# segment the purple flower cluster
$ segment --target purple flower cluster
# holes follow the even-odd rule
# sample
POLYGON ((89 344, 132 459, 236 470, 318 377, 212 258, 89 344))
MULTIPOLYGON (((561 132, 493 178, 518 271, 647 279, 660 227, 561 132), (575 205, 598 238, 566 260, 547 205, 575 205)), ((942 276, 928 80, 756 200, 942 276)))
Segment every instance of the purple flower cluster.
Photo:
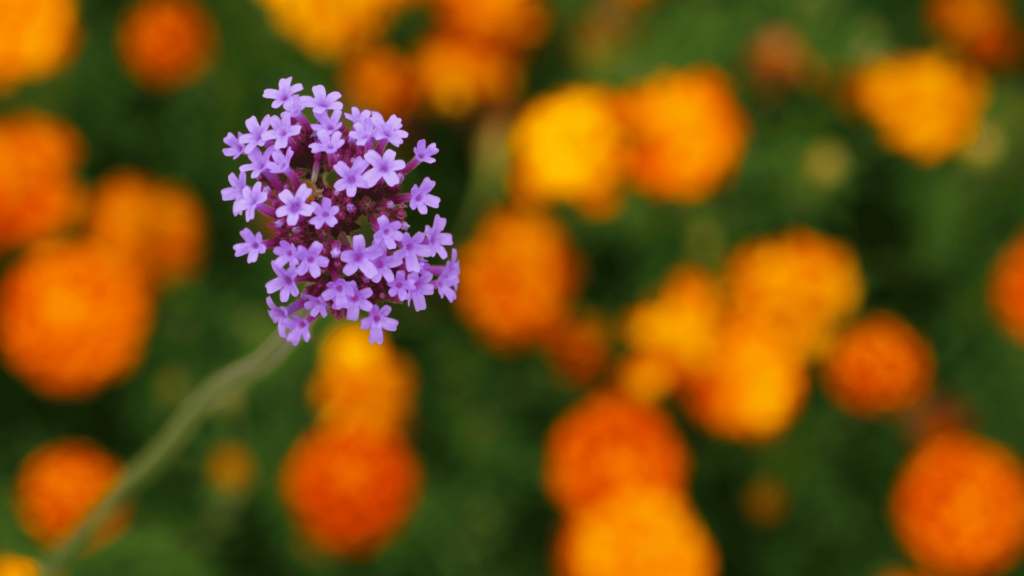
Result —
POLYGON ((383 331, 395 331, 398 321, 389 317, 393 304, 404 303, 419 311, 426 307, 426 297, 435 294, 454 302, 457 295, 460 270, 456 249, 447 252, 453 237, 444 231, 447 220, 436 214, 425 230, 412 233, 406 219, 408 208, 425 215, 441 201, 432 192, 436 183, 428 177, 404 194, 401 188, 408 173, 420 164, 434 164, 437 146, 420 139, 409 162, 397 158, 395 150, 408 136, 400 118, 354 107, 344 115, 340 92, 327 92, 323 86, 313 86, 313 96, 302 95, 302 86, 285 77, 276 88, 263 91, 274 109, 283 109, 280 114, 249 118, 245 124, 248 132, 226 135, 224 154, 235 159, 244 155, 248 160, 237 174, 228 175, 229 186, 221 191, 223 200, 232 202, 233 212, 251 222, 258 212, 272 219, 273 237, 264 239, 263 234, 246 228, 241 231, 242 242, 234 245, 235 255, 253 263, 270 249, 275 258, 270 265, 277 276, 266 284, 268 294, 279 294, 280 306, 268 295, 269 316, 278 326, 279 334, 294 345, 310 339, 310 326, 319 316, 360 322, 369 333, 370 342, 383 343, 383 331), (372 230, 372 239, 359 232, 366 222, 372 230), (310 110, 315 123, 311 123, 304 110, 310 110), (433 257, 441 257, 442 263, 431 263, 433 257))

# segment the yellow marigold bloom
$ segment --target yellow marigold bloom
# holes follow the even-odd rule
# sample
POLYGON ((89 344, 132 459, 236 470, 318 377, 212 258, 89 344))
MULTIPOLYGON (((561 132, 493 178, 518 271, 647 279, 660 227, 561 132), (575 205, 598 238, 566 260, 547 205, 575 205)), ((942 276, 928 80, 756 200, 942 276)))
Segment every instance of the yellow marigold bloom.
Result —
POLYGON ((734 94, 728 77, 720 69, 710 66, 694 66, 680 70, 664 71, 652 76, 623 96, 622 109, 632 146, 629 155, 629 172, 640 194, 656 200, 694 204, 703 202, 716 193, 728 178, 738 170, 746 153, 750 123, 734 94))
POLYGON ((242 496, 249 492, 255 479, 257 470, 257 459, 251 448, 242 442, 231 440, 225 440, 216 444, 207 451, 203 460, 203 471, 206 482, 216 491, 227 496, 242 496))
POLYGON ((209 224, 207 211, 196 190, 189 185, 153 176, 140 169, 129 167, 120 167, 107 172, 97 181, 91 226, 92 234, 125 251, 138 261, 146 264, 150 277, 158 284, 171 285, 195 278, 206 264, 209 248, 209 224))
POLYGON ((70 62, 78 46, 80 37, 80 0, 0 0, 0 30, 4 31, 0 41, 0 95, 12 91, 21 85, 48 79, 54 76, 70 62))
POLYGON ((402 432, 414 414, 418 383, 418 368, 414 359, 394 346, 388 337, 381 345, 369 343, 364 332, 354 323, 332 331, 319 345, 316 367, 306 389, 307 399, 316 411, 319 420, 339 429, 373 435, 391 435, 402 432))
POLYGON ((212 13, 197 0, 137 0, 122 13, 115 34, 118 53, 129 77, 142 89, 158 93, 172 92, 195 84, 211 67, 219 39, 218 25, 212 13))
POLYGON ((621 184, 623 176, 623 133, 612 95, 606 88, 597 85, 571 84, 531 99, 519 112, 512 127, 509 142, 511 153, 511 194, 515 200, 533 204, 566 203, 591 216, 600 218, 613 215, 621 206, 621 184))
POLYGON ((723 333, 720 347, 713 359, 709 371, 688 383, 681 393, 682 406, 687 416, 709 435, 731 442, 757 444, 769 442, 790 428, 802 411, 809 392, 810 384, 803 357, 753 326, 735 322, 723 333))
POLYGON ((1022 35, 1011 5, 1004 0, 928 0, 925 9, 925 20, 928 25, 943 41, 967 56, 985 65, 997 67, 1008 67, 1019 63, 1022 49, 1022 35))
POLYGON ((528 348, 542 343, 555 327, 569 318, 571 303, 577 287, 576 254, 565 231, 558 221, 544 215, 519 213, 504 210, 490 213, 480 221, 473 236, 460 246, 461 276, 459 296, 454 305, 455 312, 463 322, 492 348, 503 351, 528 348))
POLYGON ((0 253, 57 230, 71 221, 79 210, 82 198, 82 185, 79 180, 78 171, 83 161, 85 143, 83 137, 76 127, 65 121, 42 112, 28 111, 0 117, 0 189, 0 253))
POLYGON ((725 277, 727 297, 732 313, 744 322, 758 327, 801 352, 820 352, 834 335, 839 323, 855 314, 861 308, 865 294, 865 282, 858 255, 854 247, 844 240, 804 227, 794 227, 775 235, 756 237, 737 246, 727 260, 725 277))
POLYGON ((418 501, 422 480, 421 466, 411 446, 400 436, 382 437, 351 435, 332 428, 316 428, 306 433, 294 443, 282 465, 280 473, 280 490, 282 498, 300 532, 325 553, 358 558, 373 554, 386 546, 408 519, 418 501))
POLYGON ((843 410, 853 415, 868 417, 909 409, 925 397, 932 388, 936 369, 936 362, 931 344, 916 329, 896 313, 885 311, 878 311, 859 321, 842 335, 827 359, 824 368, 823 386, 827 396, 843 410))
POLYGON ((713 535, 693 503, 678 491, 663 487, 632 487, 617 492, 570 515, 562 529, 556 551, 561 576, 615 576, 632 575, 655 576, 717 576, 722 571, 722 557, 713 535))
POLYGON ((790 502, 790 491, 787 485, 779 478, 764 474, 758 474, 746 481, 741 490, 739 500, 739 506, 742 517, 752 527, 764 530, 776 528, 784 522, 789 514, 790 502))
POLYGON ((710 272, 700 267, 684 265, 670 271, 654 298, 634 304, 627 313, 623 325, 623 339, 628 348, 636 352, 661 356, 672 363, 681 376, 703 372, 719 341, 723 311, 722 293, 718 281, 710 272))
POLYGON ((549 499, 562 510, 575 510, 623 487, 656 485, 680 490, 688 480, 693 466, 692 456, 681 434, 667 415, 656 408, 641 405, 609 393, 598 393, 589 396, 563 414, 550 426, 545 443, 542 470, 544 489, 549 499))
POLYGON ((338 83, 347 103, 366 109, 380 111, 386 118, 393 114, 403 118, 412 114, 419 105, 421 98, 419 88, 416 84, 416 70, 412 57, 389 45, 376 45, 362 50, 345 61, 338 70, 338 83))
MULTIPOLYGON (((27 455, 21 463, 14 479, 14 511, 19 527, 38 544, 48 547, 57 544, 71 532, 113 487, 121 473, 123 465, 120 459, 88 438, 78 437, 64 437, 43 444, 27 455)), ((114 513, 97 532, 97 542, 111 541, 126 527, 130 519, 130 511, 126 508, 114 513)))
POLYGON ((477 2, 458 0, 430 0, 435 9, 435 21, 440 28, 512 48, 523 49, 537 48, 545 39, 550 29, 551 17, 550 11, 545 0, 492 0, 477 2))
POLYGON ((1002 250, 996 260, 990 273, 987 291, 988 306, 1001 328, 1019 345, 1024 346, 1024 233, 1018 233, 1002 250))
POLYGON ((887 56, 857 71, 850 81, 850 93, 853 105, 876 131, 882 147, 892 153, 903 156, 923 167, 931 167, 942 163, 974 141, 989 104, 990 83, 982 72, 936 51, 924 50, 887 56))
POLYGON ((52 401, 79 402, 91 399, 134 370, 143 358, 154 322, 155 302, 142 270, 119 253, 97 243, 70 243, 56 242, 32 247, 9 267, 0 282, 0 356, 6 369, 36 395, 52 401))
POLYGON ((613 387, 627 397, 643 404, 654 405, 671 396, 678 388, 680 384, 680 375, 675 364, 663 356, 657 354, 633 353, 619 361, 613 371, 612 383, 613 387))
POLYGON ((7 553, 0 553, 0 576, 38 576, 40 573, 40 566, 34 559, 24 556, 7 553))
POLYGON ((889 498, 889 514, 895 536, 905 552, 918 564, 942 574, 953 576, 993 576, 1010 572, 1019 562, 1024 551, 1024 468, 1018 456, 999 443, 969 432, 958 431, 939 434, 925 441, 907 457, 896 477, 889 498))
POLYGON ((593 383, 606 367, 611 351, 612 344, 611 330, 604 318, 594 313, 587 313, 578 317, 556 325, 543 344, 546 355, 553 370, 569 379, 574 384, 582 387, 593 383))
POLYGON ((416 47, 414 55, 418 84, 426 104, 434 114, 449 120, 463 120, 485 105, 503 103, 515 100, 523 89, 525 71, 520 57, 507 49, 466 37, 438 34, 424 39, 416 47))
POLYGON ((255 0, 263 8, 271 25, 280 35, 300 49, 308 58, 321 63, 339 60, 353 52, 384 37, 393 21, 410 0, 255 0))

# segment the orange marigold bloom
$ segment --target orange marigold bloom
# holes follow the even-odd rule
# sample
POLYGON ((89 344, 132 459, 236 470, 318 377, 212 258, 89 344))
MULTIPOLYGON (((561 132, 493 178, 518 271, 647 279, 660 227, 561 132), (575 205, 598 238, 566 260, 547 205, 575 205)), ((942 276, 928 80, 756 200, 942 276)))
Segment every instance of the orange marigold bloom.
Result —
POLYGON ((332 331, 319 345, 317 365, 306 389, 307 399, 317 412, 319 420, 339 429, 373 435, 392 435, 403 430, 414 414, 418 383, 418 366, 413 358, 395 347, 387 336, 381 345, 369 343, 364 332, 354 323, 332 331))
POLYGON ((643 404, 656 404, 672 395, 678 388, 680 384, 680 375, 674 363, 662 356, 655 354, 633 353, 619 361, 613 372, 612 383, 615 389, 627 397, 643 404))
POLYGON ((601 374, 608 362, 612 345, 611 330, 604 318, 594 313, 589 313, 555 326, 543 345, 550 364, 554 371, 566 377, 577 386, 588 386, 601 374))
POLYGON ((515 200, 542 205, 553 202, 561 202, 572 206, 592 217, 603 218, 613 215, 621 206, 621 183, 623 176, 623 132, 610 91, 598 85, 572 84, 530 99, 515 118, 509 138, 511 154, 511 193, 515 200))
POLYGON ((118 54, 130 78, 142 89, 159 93, 172 92, 195 84, 211 67, 219 39, 218 25, 212 13, 197 0, 138 0, 122 14, 115 33, 118 54))
POLYGON ((992 267, 987 288, 987 299, 989 308, 1000 326, 1018 345, 1024 346, 1024 233, 1018 233, 1002 250, 992 267))
POLYGON ((462 0, 432 0, 436 12, 435 21, 443 29, 488 41, 511 48, 524 49, 536 48, 545 40, 550 29, 551 17, 550 11, 545 0, 490 0, 483 2, 469 2, 462 0))
POLYGON ((744 322, 758 327, 801 352, 820 352, 834 334, 839 323, 854 314, 861 308, 865 294, 865 282, 858 255, 854 247, 844 240, 803 227, 794 227, 775 235, 758 237, 737 246, 728 259, 725 276, 728 302, 734 315, 744 322))
POLYGON ((869 417, 908 409, 924 398, 932 387, 936 369, 934 352, 930 344, 916 329, 896 313, 885 311, 878 311, 859 321, 844 334, 829 355, 824 368, 823 386, 826 393, 841 409, 853 415, 869 417))
POLYGON ((83 190, 78 177, 78 171, 83 161, 85 143, 82 135, 72 124, 50 115, 33 110, 0 117, 0 189, 0 253, 57 230, 71 221, 78 214, 83 190))
POLYGON ((143 358, 154 321, 155 303, 142 271, 119 253, 97 243, 69 243, 57 242, 37 246, 26 251, 6 272, 0 283, 0 356, 6 369, 36 395, 52 401, 79 402, 91 399, 134 370, 143 358))
MULTIPOLYGON (((14 478, 14 512, 20 528, 40 545, 49 547, 59 543, 103 498, 113 487, 122 471, 123 466, 120 459, 88 438, 78 437, 64 437, 46 443, 36 448, 23 459, 14 478)), ((126 508, 111 516, 97 534, 97 541, 108 541, 114 538, 127 526, 130 515, 126 508)))
POLYGON ((280 488, 282 499, 300 531, 324 552, 347 557, 363 557, 382 550, 408 519, 418 501, 422 480, 421 466, 411 446, 400 436, 383 437, 352 435, 330 428, 315 428, 302 436, 294 443, 282 465, 280 473, 280 488))
POLYGON ((40 573, 40 565, 33 559, 28 557, 15 554, 5 553, 0 553, 0 576, 38 576, 40 573))
POLYGON ((958 431, 941 433, 926 440, 907 457, 896 477, 889 498, 889 513, 894 534, 906 553, 919 564, 940 573, 955 576, 987 576, 1007 573, 1017 565, 1024 551, 1024 467, 1018 457, 1000 443, 970 432, 958 431))
POLYGON ((695 378, 684 387, 680 396, 684 410, 691 420, 710 435, 732 442, 757 444, 771 441, 787 430, 795 421, 804 407, 810 386, 803 356, 782 345, 759 329, 744 323, 734 322, 723 334, 721 344, 707 373, 695 378))
POLYGON ((257 459, 251 448, 244 443, 234 440, 224 440, 211 447, 206 453, 203 460, 203 471, 206 482, 216 491, 227 496, 239 496, 247 494, 251 488, 256 476, 257 466, 257 459))
POLYGON ((1010 67, 1020 62, 1022 43, 1022 35, 1011 6, 1006 0, 928 0, 925 9, 925 19, 929 27, 945 42, 971 58, 985 65, 997 67, 1010 67))
POLYGON ((564 510, 575 510, 623 487, 656 485, 680 490, 688 480, 693 466, 692 456, 681 434, 667 415, 656 408, 644 406, 612 394, 598 393, 589 396, 560 416, 550 427, 545 443, 542 470, 544 488, 549 500, 564 510))
POLYGON ((525 72, 521 58, 514 53, 498 46, 466 37, 439 34, 423 39, 417 46, 414 53, 418 84, 427 105, 433 113, 447 120, 463 120, 485 105, 504 103, 515 100, 523 89, 525 72))
POLYGON ((45 80, 54 76, 70 62, 78 46, 80 37, 80 0, 0 0, 0 30, 4 31, 0 41, 0 95, 12 91, 21 85, 45 80))
POLYGON ((361 108, 379 111, 386 117, 394 114, 404 118, 412 114, 419 105, 421 98, 419 88, 416 84, 416 71, 412 58, 391 45, 378 45, 362 50, 345 61, 339 69, 337 75, 338 83, 347 103, 353 104, 361 108))
POLYGON ((137 260, 146 264, 151 278, 159 284, 168 285, 179 283, 195 277, 205 265, 208 254, 209 226, 207 209, 192 186, 155 177, 138 168, 122 167, 107 172, 96 182, 96 193, 91 224, 91 232, 130 254, 137 260))
POLYGON ((461 276, 459 296, 453 307, 462 321, 491 347, 498 350, 512 350, 528 348, 544 341, 553 329, 569 317, 570 304, 577 288, 576 255, 565 230, 556 220, 542 215, 503 211, 491 212, 481 219, 473 236, 460 246, 461 276))
POLYGON ((739 498, 739 506, 742 517, 750 525, 756 528, 765 530, 776 528, 784 522, 789 514, 790 502, 790 491, 787 485, 779 478, 765 474, 758 474, 748 480, 742 487, 739 498))
POLYGON ((617 492, 569 516, 559 537, 556 562, 562 576, 613 576, 632 575, 655 576, 717 576, 722 570, 722 557, 713 535, 693 503, 677 491, 662 487, 631 487, 617 492))
POLYGON ((849 83, 853 107, 875 128, 882 147, 892 153, 903 156, 923 167, 932 167, 942 163, 974 141, 989 103, 990 88, 989 81, 981 71, 930 49, 886 56, 856 72, 849 83))
POLYGON ((746 153, 750 123, 734 94, 727 74, 712 66, 695 66, 686 69, 661 72, 650 77, 623 97, 622 112, 626 121, 631 142, 629 157, 629 172, 640 194, 656 200, 696 204, 706 200, 717 192, 728 178, 738 170, 746 153))
POLYGON ((623 327, 623 339, 626 345, 635 352, 658 355, 671 362, 682 377, 703 372, 719 341, 723 311, 722 295, 718 280, 708 271, 700 267, 687 265, 674 267, 663 281, 655 298, 634 304, 626 315, 623 327))

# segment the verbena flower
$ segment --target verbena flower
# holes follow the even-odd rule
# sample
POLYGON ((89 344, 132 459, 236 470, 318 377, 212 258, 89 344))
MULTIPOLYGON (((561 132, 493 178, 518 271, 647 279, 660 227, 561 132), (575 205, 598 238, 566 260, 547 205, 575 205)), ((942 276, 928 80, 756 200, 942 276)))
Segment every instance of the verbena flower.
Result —
POLYGON ((323 86, 312 87, 313 96, 302 95, 302 86, 286 78, 263 94, 281 114, 246 120, 247 133, 227 134, 224 156, 249 159, 221 193, 224 200, 232 203, 233 213, 251 222, 257 211, 272 220, 272 237, 267 239, 245 227, 241 233, 242 242, 234 246, 236 256, 253 263, 270 249, 275 257, 271 264, 275 277, 265 284, 269 295, 278 294, 279 306, 268 296, 269 316, 278 326, 280 335, 294 345, 310 339, 310 326, 320 316, 359 322, 370 334, 370 342, 383 343, 383 331, 394 331, 399 323, 389 315, 394 304, 406 304, 419 311, 426 307, 426 296, 436 294, 452 302, 456 299, 460 270, 456 250, 447 258, 453 237, 444 231, 447 220, 437 215, 423 231, 411 231, 406 219, 409 208, 425 215, 440 205, 440 198, 430 194, 436 183, 428 177, 404 193, 405 178, 417 165, 434 163, 438 148, 422 139, 414 146, 413 157, 406 163, 388 146, 400 146, 408 136, 399 117, 356 108, 343 115, 339 92, 328 93, 323 86), (359 232, 366 224, 374 231, 371 237, 359 232), (315 124, 305 115, 310 108, 315 124))

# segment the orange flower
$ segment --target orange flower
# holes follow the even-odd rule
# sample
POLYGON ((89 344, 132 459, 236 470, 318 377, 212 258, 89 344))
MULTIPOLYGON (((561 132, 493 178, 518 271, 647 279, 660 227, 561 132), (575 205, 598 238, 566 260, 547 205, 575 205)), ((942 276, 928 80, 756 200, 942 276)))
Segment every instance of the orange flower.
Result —
POLYGON ((723 314, 722 294, 717 279, 708 271, 700 267, 684 265, 673 268, 663 281, 655 298, 634 304, 626 314, 623 330, 623 340, 630 349, 636 352, 660 356, 674 365, 680 376, 692 375, 705 370, 710 357, 718 345, 723 314))
POLYGON ((755 238, 737 246, 728 259, 725 278, 729 304, 733 314, 743 322, 758 327, 801 352, 820 352, 834 335, 839 323, 857 312, 862 306, 865 290, 865 283, 858 256, 853 246, 843 240, 822 234, 810 228, 794 227, 775 235, 755 238))
POLYGON ((31 240, 59 230, 76 216, 81 203, 82 187, 78 177, 78 171, 83 161, 85 143, 81 133, 72 125, 60 119, 41 112, 28 111, 0 117, 0 196, 0 253, 22 245, 31 240))
POLYGON ((40 245, 28 250, 6 272, 0 283, 0 355, 7 370, 36 395, 52 401, 80 402, 89 400, 132 372, 142 361, 154 322, 155 304, 142 272, 118 253, 96 243, 58 243, 40 245))
POLYGON ((614 215, 621 207, 621 183, 623 176, 623 134, 612 96, 608 90, 597 85, 571 84, 535 97, 525 104, 514 122, 509 139, 511 154, 511 192, 514 200, 544 205, 555 201, 568 204, 593 217, 604 218, 614 215))
POLYGON ((1010 572, 1018 563, 1024 550, 1024 467, 1017 456, 999 443, 972 433, 960 431, 939 434, 925 441, 907 457, 896 477, 889 498, 889 512, 894 534, 906 553, 922 566, 950 576, 990 576, 1010 572))
POLYGON ((630 399, 647 405, 656 404, 669 397, 678 389, 680 382, 680 375, 675 365, 664 357, 656 354, 634 353, 619 361, 614 370, 612 381, 614 388, 630 399))
POLYGON ((69 64, 77 49, 80 37, 80 11, 79 0, 0 0, 0 30, 5 31, 0 38, 0 95, 10 92, 23 84, 37 82, 51 78, 69 64))
POLYGON ((929 27, 945 42, 981 64, 996 67, 1010 67, 1020 62, 1022 43, 1022 35, 1011 6, 1006 0, 929 0, 925 8, 925 19, 929 27))
POLYGON ((377 45, 363 50, 349 58, 339 69, 337 74, 338 82, 347 102, 363 108, 379 111, 386 117, 395 114, 403 118, 413 113, 418 106, 421 98, 416 81, 415 67, 412 58, 390 45, 377 45))
POLYGON ((544 0, 491 0, 479 2, 460 0, 431 0, 436 9, 435 21, 440 28, 512 48, 521 49, 537 48, 547 37, 550 27, 551 17, 550 10, 544 0))
POLYGON ((911 325, 898 315, 887 311, 878 311, 861 320, 845 333, 829 356, 825 365, 823 383, 825 392, 841 409, 853 415, 869 417, 908 409, 925 397, 932 387, 936 369, 933 349, 928 341, 911 325))
POLYGON ((149 275, 157 284, 172 285, 195 277, 205 265, 208 254, 209 221, 205 206, 192 186, 154 177, 137 168, 123 167, 106 172, 96 183, 97 190, 90 229, 94 235, 111 243, 147 265, 149 275))
POLYGON ((520 350, 540 344, 555 327, 567 320, 571 302, 577 286, 576 255, 566 232, 557 221, 544 215, 519 213, 503 210, 490 213, 481 220, 474 235, 459 247, 461 266, 461 280, 459 296, 453 307, 459 318, 491 347, 498 350, 520 350))
POLYGON ((551 501, 564 510, 573 511, 622 487, 644 486, 664 486, 668 488, 682 488, 689 478, 693 464, 687 445, 669 417, 658 409, 647 407, 608 393, 597 393, 586 398, 563 414, 550 426, 545 443, 542 470, 545 492, 551 501))
POLYGON ((483 106, 514 101, 522 91, 525 73, 522 62, 516 54, 497 46, 465 37, 446 35, 435 35, 422 40, 417 46, 414 53, 418 84, 427 105, 433 113, 447 120, 464 120, 483 106))
POLYGON ((987 289, 987 299, 989 308, 1000 326, 1018 345, 1024 346, 1024 233, 1018 233, 1002 250, 992 268, 987 289))
POLYGON ((203 460, 203 471, 206 482, 215 490, 221 494, 231 497, 243 496, 249 492, 255 479, 257 466, 256 456, 246 444, 233 440, 225 440, 216 444, 207 451, 203 460))
POLYGON ((607 365, 611 349, 611 338, 610 329, 605 319, 595 313, 589 313, 555 326, 543 345, 553 370, 569 379, 574 384, 581 387, 591 384, 601 373, 607 365))
MULTIPOLYGON (((88 438, 78 437, 64 437, 43 444, 27 455, 21 463, 14 479, 14 512, 20 528, 40 545, 50 547, 60 542, 114 486, 122 470, 121 460, 88 438)), ((97 541, 108 542, 117 536, 128 524, 130 516, 128 509, 122 509, 111 516, 97 533, 97 541)))
POLYGON ((130 78, 142 89, 158 93, 172 92, 195 84, 211 67, 219 39, 218 25, 212 13, 202 4, 194 0, 138 0, 122 13, 115 35, 118 54, 130 78))
POLYGON ((775 22, 763 26, 756 30, 748 46, 746 58, 751 79, 756 87, 764 92, 773 93, 785 92, 803 85, 810 79, 813 54, 801 32, 790 24, 782 22, 775 22))
POLYGON ((713 535, 694 505, 683 495, 663 487, 644 487, 619 491, 571 515, 563 527, 556 550, 556 562, 562 576, 618 576, 627 575, 660 576, 717 576, 722 570, 722 557, 713 535))
POLYGON ((34 559, 19 555, 7 553, 0 553, 0 576, 38 576, 40 573, 40 566, 34 559))
POLYGON ((422 478, 421 466, 412 448, 400 436, 380 437, 352 435, 330 428, 315 428, 302 436, 294 443, 282 465, 280 473, 280 490, 283 501, 300 531, 326 553, 350 557, 363 557, 381 550, 406 522, 418 501, 422 478))
POLYGON ((764 530, 776 528, 784 522, 789 514, 790 500, 790 491, 786 484, 780 479, 771 475, 759 474, 749 479, 742 487, 739 500, 740 511, 743 518, 748 524, 756 528, 764 530))
POLYGON ((622 109, 632 144, 629 159, 629 171, 640 194, 656 200, 694 204, 701 203, 717 193, 727 179, 739 169, 746 152, 749 128, 749 121, 733 92, 727 75, 718 68, 707 66, 694 66, 686 69, 666 71, 653 75, 623 96, 622 109))
POLYGON ((418 368, 414 359, 396 348, 387 337, 382 345, 369 344, 364 330, 353 324, 332 331, 319 345, 316 369, 307 386, 307 399, 317 412, 319 420, 339 429, 373 435, 392 435, 402 432, 414 413, 418 381, 418 368))
POLYGON ((681 394, 682 405, 689 418, 709 435, 733 442, 759 444, 773 440, 788 429, 796 420, 804 406, 810 386, 804 363, 804 358, 754 326, 734 321, 724 332, 719 350, 713 358, 708 373, 695 378, 685 386, 681 394))
POLYGON ((935 51, 923 50, 887 56, 857 71, 851 79, 850 89, 853 106, 875 129, 882 147, 892 153, 903 156, 923 167, 932 167, 942 163, 974 141, 989 103, 990 83, 980 71, 935 51))
POLYGON ((340 60, 355 51, 383 38, 396 17, 409 4, 411 0, 255 0, 263 9, 273 28, 284 38, 295 45, 310 59, 322 63, 340 60))

